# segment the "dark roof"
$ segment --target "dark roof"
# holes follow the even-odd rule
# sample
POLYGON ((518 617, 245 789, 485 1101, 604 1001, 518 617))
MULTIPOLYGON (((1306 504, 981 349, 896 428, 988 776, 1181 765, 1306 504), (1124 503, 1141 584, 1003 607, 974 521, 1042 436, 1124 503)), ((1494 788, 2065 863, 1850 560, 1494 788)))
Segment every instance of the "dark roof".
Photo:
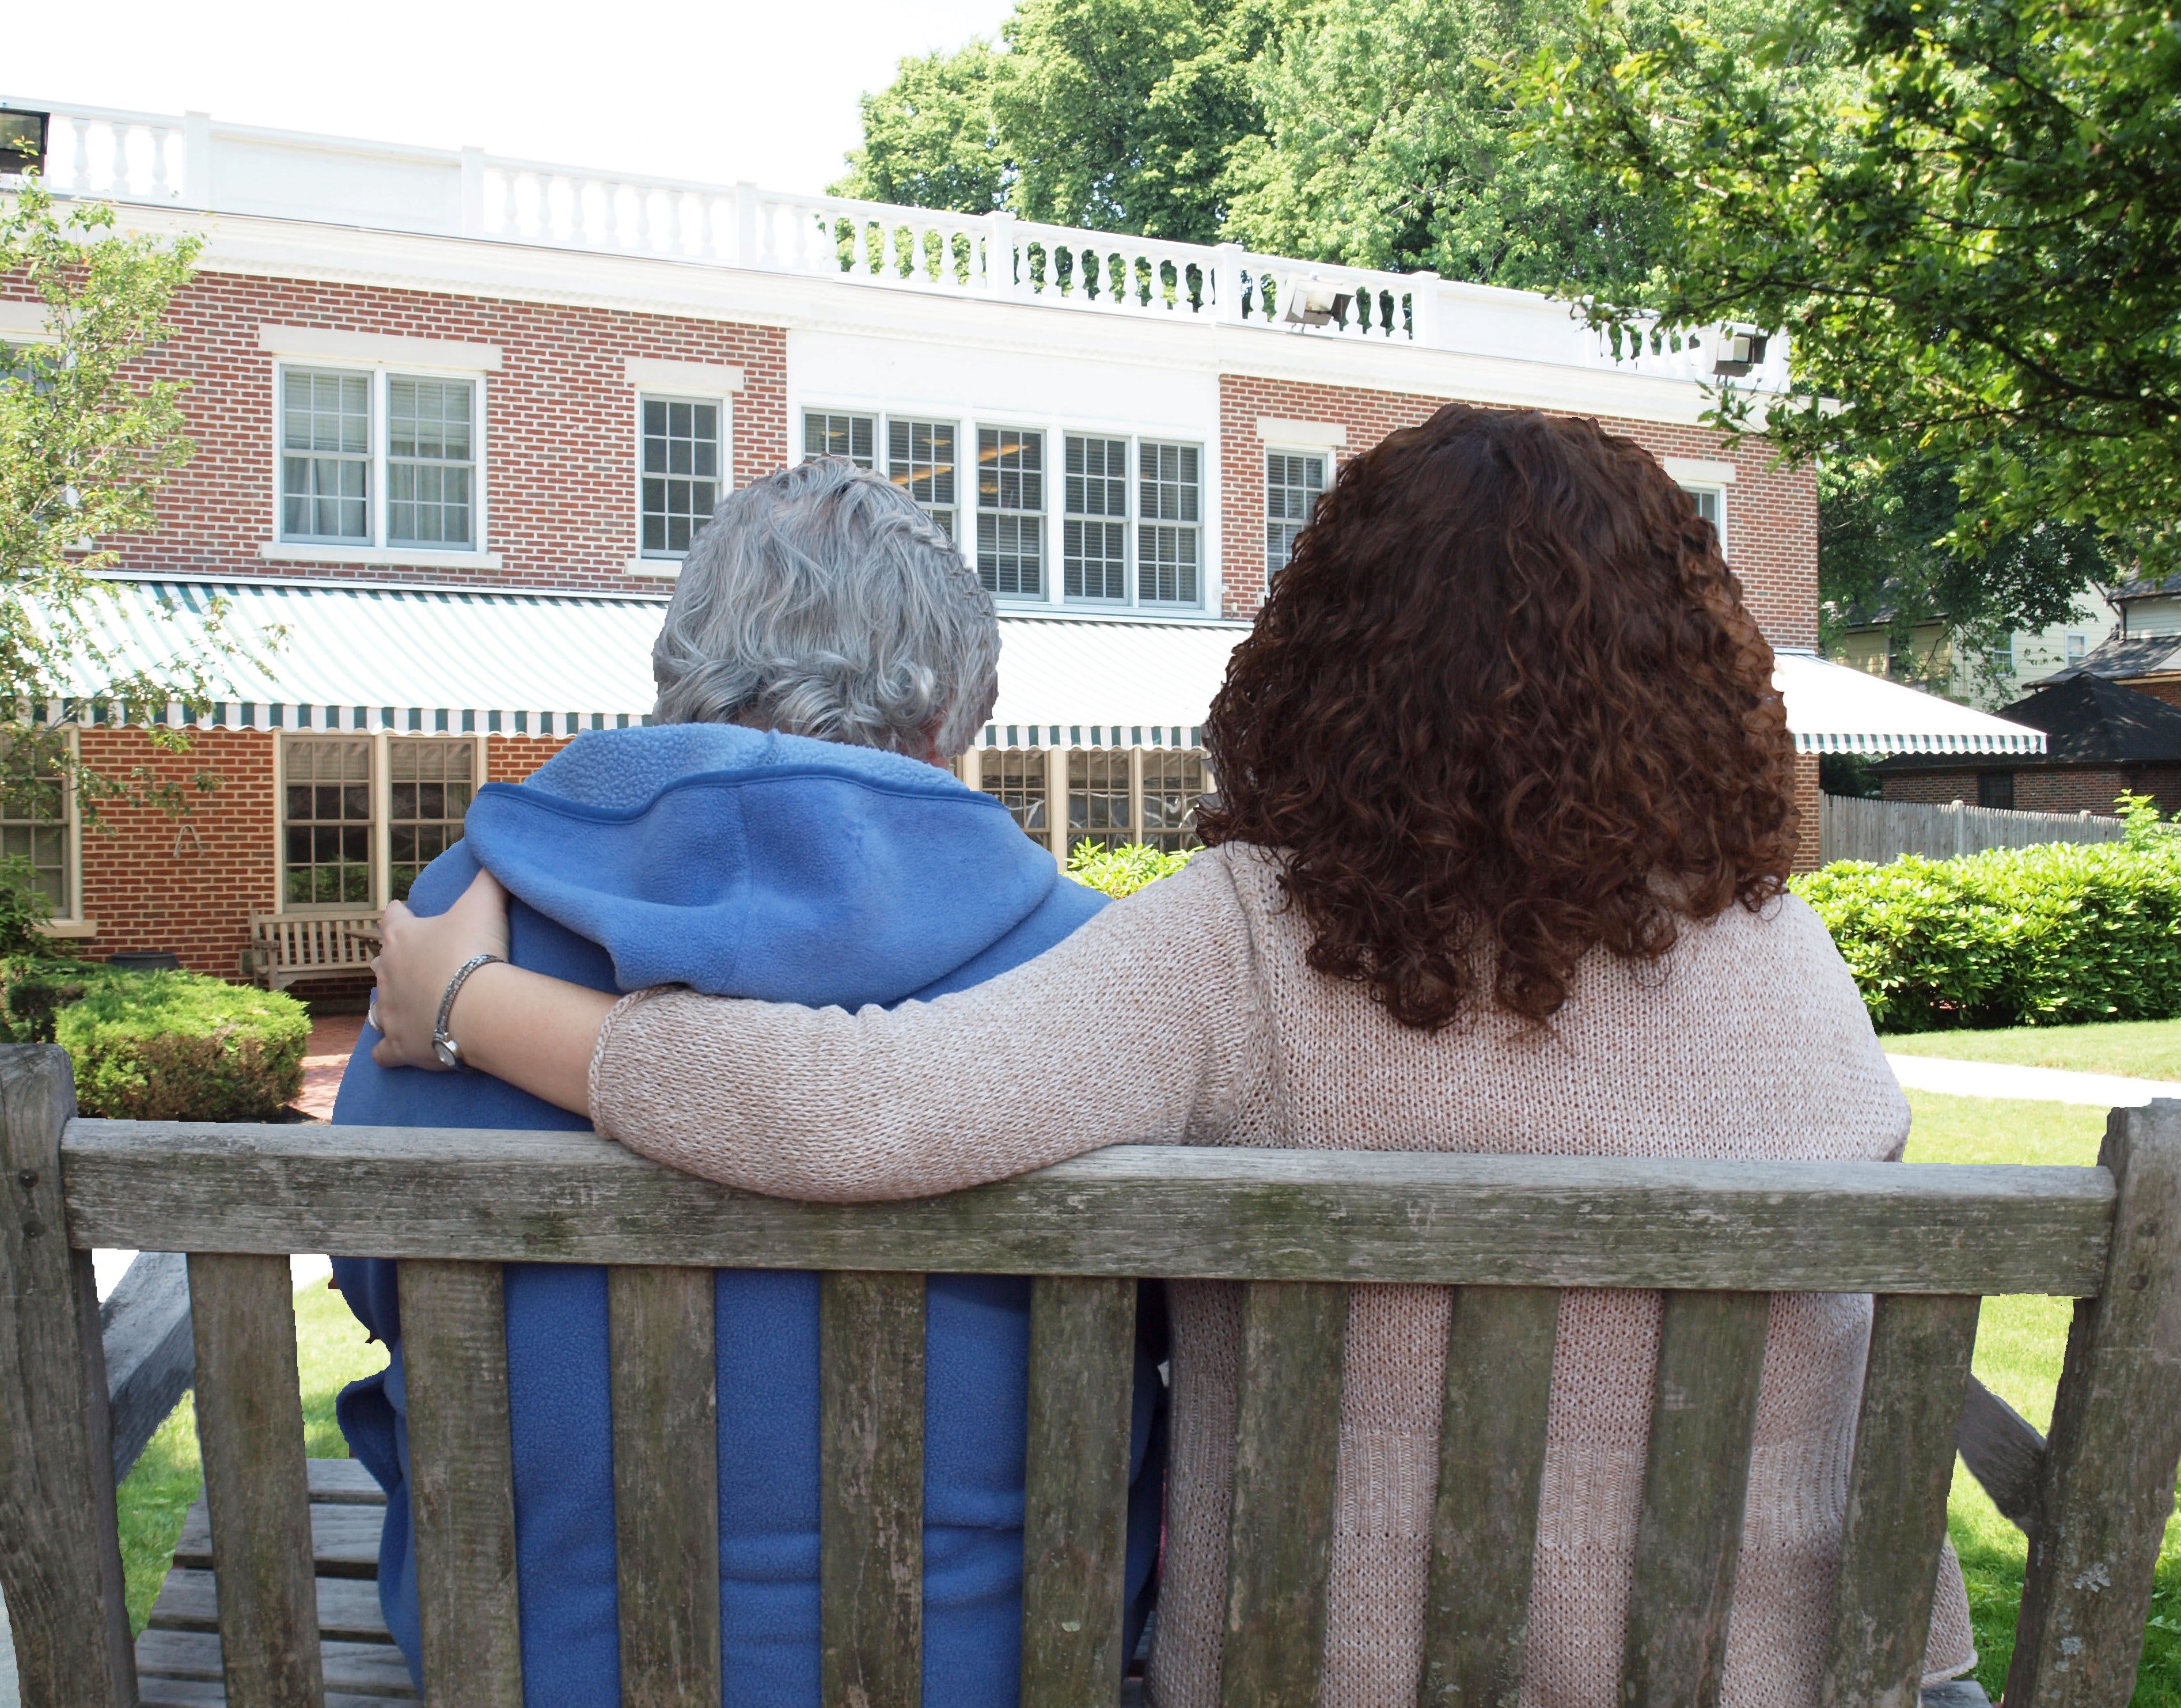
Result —
POLYGON ((2176 654, 2181 653, 2181 636, 2124 636, 2115 633, 2078 663, 2045 680, 2047 686, 2086 675, 2122 680, 2181 670, 2176 654))
MULTIPOLYGON (((2047 754, 2007 758, 2006 769, 2032 769, 2043 765, 2181 763, 2181 709, 2098 675, 2077 670, 2063 680, 2051 679, 2030 695, 1996 713, 1998 717, 2046 732, 2047 754)), ((1883 762, 1879 769, 1967 769, 1984 762, 1959 755, 1902 756, 1883 762)), ((2161 642, 2168 653, 2177 647, 2173 636, 2161 642)))

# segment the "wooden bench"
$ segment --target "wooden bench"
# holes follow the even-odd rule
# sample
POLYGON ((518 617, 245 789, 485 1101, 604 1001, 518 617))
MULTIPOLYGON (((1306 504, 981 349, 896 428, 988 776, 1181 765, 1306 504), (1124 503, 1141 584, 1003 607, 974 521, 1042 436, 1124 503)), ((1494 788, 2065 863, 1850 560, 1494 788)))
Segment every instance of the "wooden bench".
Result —
POLYGON ((662 1169, 593 1135, 75 1121, 65 1056, 49 1047, 0 1050, 0 1154, 10 1198, 0 1237, 0 1568, 30 1708, 113 1708, 138 1700, 123 1596, 91 1247, 187 1249, 209 1534, 190 1540, 211 1564, 221 1679, 193 1700, 316 1705, 333 1655, 300 1422, 288 1253, 358 1250, 400 1259, 426 1700, 511 1708, 522 1702, 500 1263, 548 1259, 609 1265, 624 1700, 711 1707, 720 1702, 710 1266, 756 1264, 821 1270, 822 1676, 827 1708, 914 1708, 920 1683, 924 1272, 1033 1275, 1022 1680, 1024 1708, 1110 1708, 1118 1691, 1135 1275, 1245 1282, 1223 1693, 1225 1708, 1313 1704, 1322 1656, 1347 1283, 1387 1281, 1455 1287, 1420 1704, 1510 1704, 1519 1686, 1560 1287, 1660 1287, 1666 1300, 1620 1700, 1632 1708, 1716 1703, 1770 1292, 1877 1294, 1825 1663, 1827 1707, 1913 1708, 1980 1297, 2029 1292, 2079 1299, 2049 1443, 2036 1453, 2027 1579, 2007 1694, 2008 1708, 2119 1708, 2130 1696, 2181 1443, 2181 1104, 2116 1113, 2097 1168, 1930 1167, 1116 1148, 1024 1179, 933 1200, 855 1207, 765 1201, 662 1169))
POLYGON ((252 916, 246 970, 250 977, 275 991, 306 978, 367 974, 378 944, 379 915, 374 911, 343 915, 284 914, 252 916))

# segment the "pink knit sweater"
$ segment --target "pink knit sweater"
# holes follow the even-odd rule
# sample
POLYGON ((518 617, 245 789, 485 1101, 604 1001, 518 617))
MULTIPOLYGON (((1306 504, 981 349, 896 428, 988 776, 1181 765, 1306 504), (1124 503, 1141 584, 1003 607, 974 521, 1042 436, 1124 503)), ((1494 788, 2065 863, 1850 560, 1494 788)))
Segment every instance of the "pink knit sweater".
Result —
MULTIPOLYGON (((1581 966, 1570 1001, 1544 1035, 1494 1011, 1435 1037, 1397 1025, 1363 991, 1306 967, 1307 927, 1284 905, 1274 861, 1259 851, 1229 846, 1099 915, 1044 956, 970 990, 892 1011, 814 1011, 653 991, 627 999, 604 1028, 590 1072, 599 1130, 672 1166, 768 1194, 840 1201, 928 1195, 1018 1174, 1122 1142, 1687 1158, 1896 1160, 1909 1116, 1844 966, 1816 916, 1793 898, 1689 928, 1664 963, 1633 967, 1599 950, 1581 966)), ((1408 1708, 1416 1699, 1450 1303, 1442 1288, 1379 1284, 1350 1288, 1322 1700, 1326 1708, 1408 1708)), ((1562 1294, 1522 1701, 1540 1708, 1606 1708, 1615 1700, 1661 1312, 1657 1293, 1587 1290, 1562 1294)), ((1867 1296, 1783 1295, 1772 1306, 1722 1700, 1732 1708, 1799 1708, 1815 1703, 1870 1312, 1867 1296)), ((1149 1690, 1158 1708, 1213 1708, 1217 1702, 1240 1337, 1239 1287, 1198 1281, 1173 1285, 1174 1414, 1166 1576, 1149 1690)), ((1960 1569, 1944 1557, 1926 1667, 1933 1682, 1974 1662, 1960 1569)))

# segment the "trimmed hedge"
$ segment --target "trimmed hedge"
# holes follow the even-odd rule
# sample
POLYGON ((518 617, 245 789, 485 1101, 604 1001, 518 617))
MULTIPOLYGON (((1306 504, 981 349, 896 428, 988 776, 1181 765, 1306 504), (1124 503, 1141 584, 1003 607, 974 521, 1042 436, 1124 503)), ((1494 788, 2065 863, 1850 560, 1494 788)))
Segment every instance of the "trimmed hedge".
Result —
POLYGON ((86 1114, 125 1119, 260 1120, 274 1117, 300 1092, 310 1023, 305 1006, 294 998, 185 972, 119 973, 99 968, 105 977, 88 982, 80 996, 52 1014, 52 1037, 73 1058, 78 1105, 86 1114))
POLYGON ((1077 843, 1070 851, 1066 869, 1069 877, 1117 899, 1129 895, 1155 881, 1180 871, 1195 851, 1165 851, 1141 844, 1130 844, 1108 849, 1087 840, 1077 843))
POLYGON ((2134 814, 2128 843, 2043 845, 1943 861, 1908 856, 1884 865, 1841 862, 1792 881, 1791 887, 1821 916, 1849 967, 1880 1033, 2173 1017, 2181 1014, 2181 839, 2134 814))

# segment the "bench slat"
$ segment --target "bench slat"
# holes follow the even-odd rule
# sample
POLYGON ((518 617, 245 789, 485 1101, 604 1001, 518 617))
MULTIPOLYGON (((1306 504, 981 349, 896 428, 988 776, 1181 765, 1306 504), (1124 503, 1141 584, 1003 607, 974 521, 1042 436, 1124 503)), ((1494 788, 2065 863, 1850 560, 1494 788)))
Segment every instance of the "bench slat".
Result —
POLYGON ((1245 1287, 1222 1672, 1223 1708, 1315 1708, 1318 1697, 1325 1635, 1326 1584, 1333 1529, 1348 1289, 1324 1283, 1258 1281, 1245 1287))
POLYGON ((191 1253, 187 1264, 196 1353, 196 1406, 214 1568, 225 1589, 219 1609, 228 1700, 236 1708, 295 1708, 319 1703, 324 1694, 290 1270, 285 1257, 191 1253))
POLYGON ((450 1708, 522 1708, 503 1281, 498 1264, 410 1261, 399 1268, 404 1369, 409 1412, 410 1478, 426 1699, 450 1708))
MULTIPOLYGON (((375 1581, 342 1578, 319 1578, 315 1584, 317 1625, 322 1640, 391 1643, 375 1581)), ((217 1632, 216 1576, 213 1572, 177 1567, 168 1573, 148 1619, 147 1628, 217 1632)))
POLYGON ((1560 1297, 1555 1289, 1467 1288, 1455 1291, 1449 1333, 1419 1708, 1514 1708, 1521 1689, 1560 1297))
POLYGON ((1022 1708, 1080 1708, 1117 1700, 1126 1658, 1123 1646, 1137 1284, 1133 1279, 1041 1278, 1032 1283, 1029 1395, 1021 1696, 1022 1708))
POLYGON ((63 1143, 70 1241, 79 1245, 275 1252, 369 1249, 384 1256, 610 1264, 673 1261, 695 1266, 1571 1287, 2085 1296, 2102 1283, 2112 1182, 2104 1170, 1969 1165, 1718 1162, 1264 1150, 1186 1146, 1117 1146, 1014 1181, 899 1204, 815 1204, 744 1195, 654 1163, 593 1133, 429 1130, 75 1121, 63 1143))
POLYGON ((2113 1110, 2100 1158, 2118 1184, 2109 1268, 2099 1296, 2077 1302, 2046 1446, 2037 1525, 2032 1533, 2019 1622, 2003 1699, 2010 1708, 2101 1708, 2128 1701, 2136 1674, 2164 1528, 2173 1509, 2177 1459, 2181 1459, 2181 1316, 2175 1302, 2181 1282, 2181 1102, 2158 1101, 2147 1108, 2113 1110))
POLYGON ((1770 1307, 1766 1293, 1668 1292, 1665 1298, 1622 1669, 1621 1708, 1714 1708, 1719 1698, 1770 1307))
POLYGON ((1833 1616, 1820 1694, 1820 1708, 1917 1708, 1955 1455, 1953 1425, 1963 1412, 1981 1301, 1974 1297, 1880 1295, 1876 1299, 1849 1480, 1833 1616))
MULTIPOLYGON (((314 1499, 310 1509, 312 1541, 317 1573, 321 1578, 375 1579, 384 1504, 314 1499)), ((209 1571, 213 1568, 209 1519, 202 1499, 187 1510, 174 1551, 175 1564, 209 1571)))
POLYGON ((925 1362, 925 1277, 920 1274, 830 1272, 820 1276, 821 1692, 825 1708, 919 1708, 922 1681, 923 1548, 925 1362))
POLYGON ((614 1471, 621 1678, 624 1700, 654 1708, 717 1708, 721 1700, 718 1455, 714 1274, 705 1270, 627 1266, 609 1270, 614 1471))
MULTIPOLYGON (((329 1640, 324 1644, 324 1665, 334 1691, 387 1700, 417 1700, 404 1659, 392 1645, 329 1640)), ((139 1640, 138 1651, 147 1695, 154 1680, 182 1679, 217 1684, 223 1672, 223 1642, 217 1634, 175 1630, 146 1630, 139 1640)), ((443 1699, 434 1694, 430 1699, 436 1708, 443 1699)), ((229 1692, 225 1700, 235 1701, 229 1692)))

